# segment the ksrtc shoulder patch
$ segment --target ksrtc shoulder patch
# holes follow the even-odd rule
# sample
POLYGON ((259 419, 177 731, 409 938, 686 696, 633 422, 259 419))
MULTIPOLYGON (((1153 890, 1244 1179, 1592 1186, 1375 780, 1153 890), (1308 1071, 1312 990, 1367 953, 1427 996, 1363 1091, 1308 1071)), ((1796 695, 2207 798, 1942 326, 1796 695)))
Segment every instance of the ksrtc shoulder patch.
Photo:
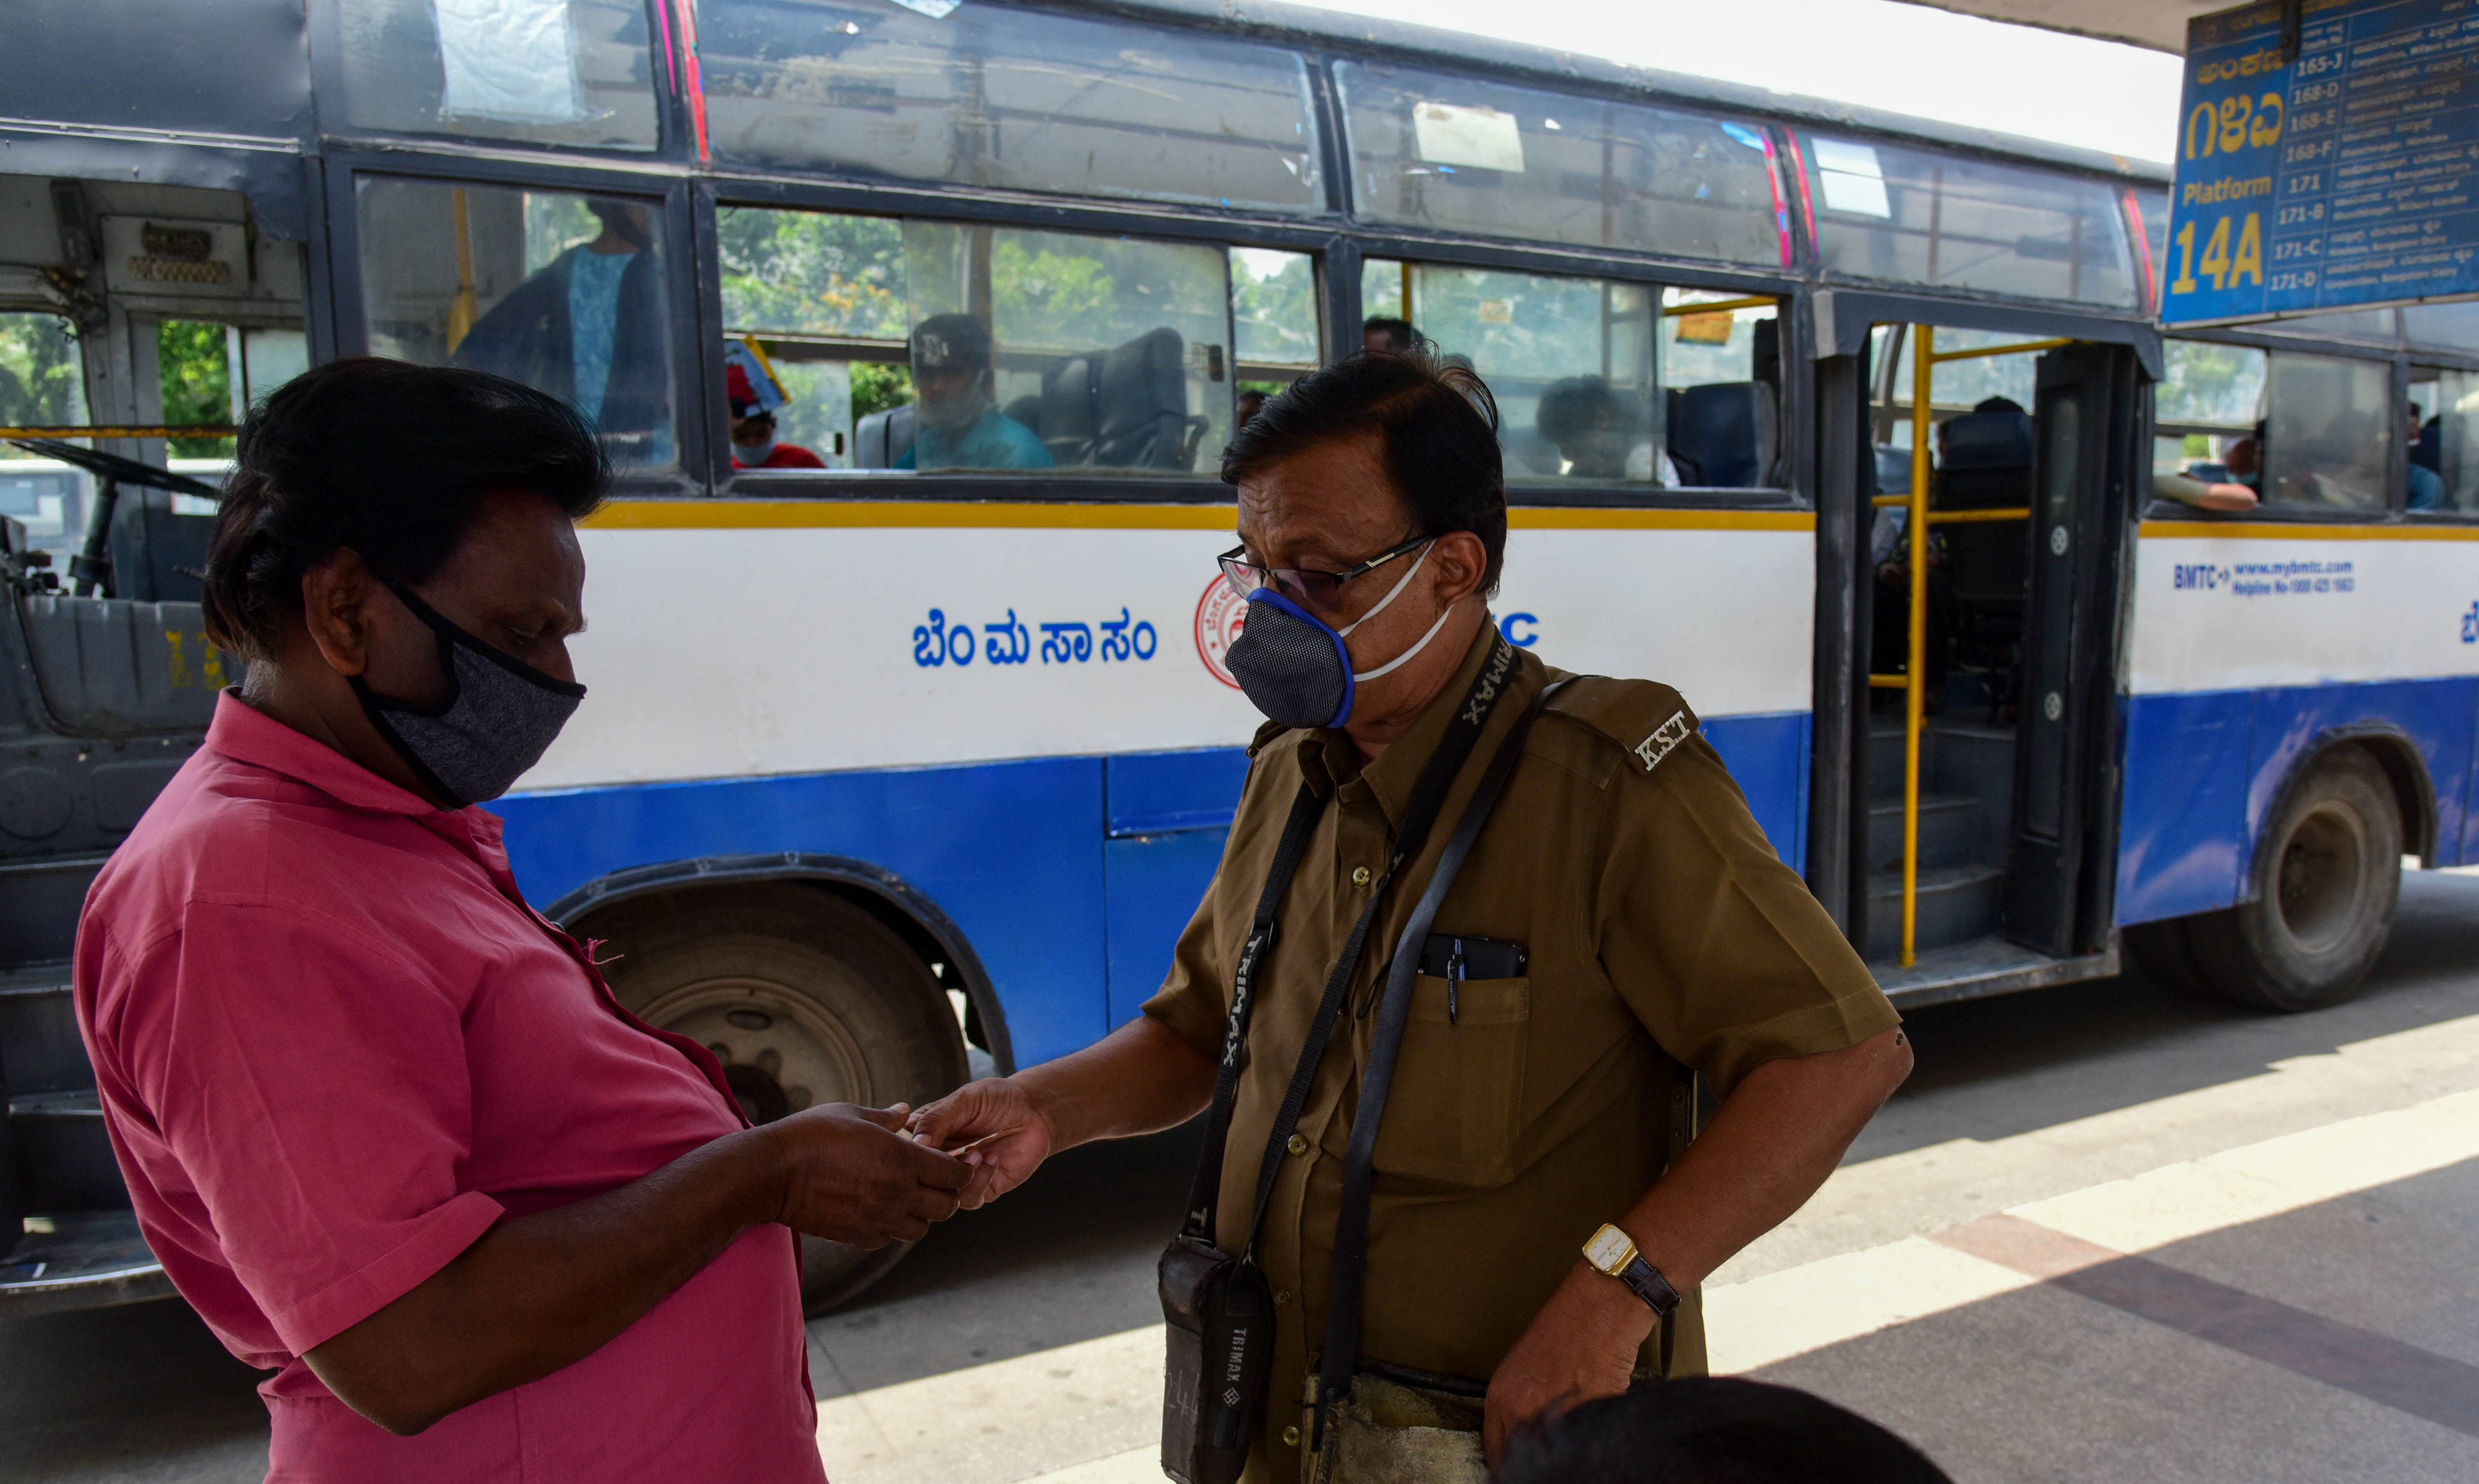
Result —
POLYGON ((1673 714, 1631 750, 1648 773, 1657 766, 1669 753, 1694 733, 1696 729, 1694 719, 1682 708, 1673 714))

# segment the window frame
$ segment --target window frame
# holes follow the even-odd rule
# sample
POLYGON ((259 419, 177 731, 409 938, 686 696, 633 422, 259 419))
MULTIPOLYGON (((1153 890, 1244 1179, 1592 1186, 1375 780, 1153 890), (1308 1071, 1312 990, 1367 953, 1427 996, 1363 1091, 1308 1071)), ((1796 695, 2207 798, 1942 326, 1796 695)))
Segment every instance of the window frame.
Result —
MULTIPOLYGON (((2153 497, 2141 502, 2141 520, 2230 524, 2265 522, 2303 525, 2434 525, 2464 526, 2479 524, 2479 511, 2409 511, 2407 443, 2395 435, 2402 455, 2390 461, 2385 506, 2362 510, 2263 503, 2244 512, 2223 513, 2206 511, 2153 497)), ((2347 342, 2265 332, 2259 329, 2213 328, 2164 332, 2164 338, 2236 345, 2273 353, 2308 354, 2378 363, 2387 366, 2390 403, 2397 415, 2405 415, 2413 368, 2479 371, 2479 356, 2393 345, 2390 349, 2365 342, 2347 342)), ((2146 423, 2153 421, 2147 404, 2146 423)))
MULTIPOLYGON (((473 156, 420 158, 337 149, 324 156, 328 255, 332 276, 333 355, 370 355, 370 332, 364 282, 357 184, 366 179, 633 197, 657 206, 674 394, 674 435, 678 460, 673 471, 615 471, 613 493, 672 497, 705 494, 704 472, 711 457, 707 420, 682 416, 682 402, 707 386, 702 351, 705 321, 694 276, 698 271, 690 177, 657 170, 619 171, 524 159, 473 156)), ((720 334, 717 330, 712 386, 722 386, 720 334)))

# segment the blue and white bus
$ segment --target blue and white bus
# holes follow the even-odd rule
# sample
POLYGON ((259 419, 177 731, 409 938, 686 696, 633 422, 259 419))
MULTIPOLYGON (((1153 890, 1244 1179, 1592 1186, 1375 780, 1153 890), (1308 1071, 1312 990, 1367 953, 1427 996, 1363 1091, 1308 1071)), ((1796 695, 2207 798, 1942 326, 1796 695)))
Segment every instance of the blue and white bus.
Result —
MULTIPOLYGON (((0 420, 151 460, 216 453, 215 425, 304 363, 361 352, 506 369, 595 415, 623 473, 618 498, 584 529, 592 626, 574 648, 590 701, 501 810, 519 879, 540 907, 610 955, 614 987, 646 1016, 715 1046, 754 1117, 835 1098, 884 1104, 1076 1050, 1137 1012, 1215 864, 1258 720, 1220 662, 1240 616, 1213 561, 1235 538, 1215 458, 1247 402, 1403 323, 1474 365, 1499 397, 1512 508, 1500 629, 1567 670, 1661 678, 1690 698, 1766 831, 1905 1005, 2118 973, 2124 952, 2188 986, 2289 1009, 2347 995, 2385 940, 2403 857, 2462 862, 2479 699, 2479 307, 2357 315, 2165 340, 2156 324, 2167 172, 2081 151, 1274 4, 836 0, 230 0, 173 47, 128 10, 38 0, 13 16, 0 146, 0 420), (2234 483, 2258 502, 2236 517, 2180 502, 2234 483)), ((189 633, 206 500, 129 489, 110 517, 111 590, 68 598, 12 566, 29 703, 0 793, 0 908, 13 924, 0 1013, 20 1238, 0 1292, 87 1302, 146 1293, 142 1251, 112 1267, 114 1185, 62 986, 76 893, 199 733, 222 662, 189 633), (90 724, 61 698, 120 674, 156 701, 90 724)), ((0 464, 13 544, 67 552, 102 505, 84 472, 32 458, 0 464)), ((812 1301, 849 1296, 892 1260, 816 1247, 812 1301)))

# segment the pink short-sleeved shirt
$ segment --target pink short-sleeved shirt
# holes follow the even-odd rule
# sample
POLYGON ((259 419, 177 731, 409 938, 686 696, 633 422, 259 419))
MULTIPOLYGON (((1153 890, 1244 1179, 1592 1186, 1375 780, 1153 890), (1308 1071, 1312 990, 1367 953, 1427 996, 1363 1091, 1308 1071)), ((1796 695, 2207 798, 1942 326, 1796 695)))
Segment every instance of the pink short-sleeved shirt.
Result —
POLYGON ((524 904, 499 843, 500 821, 475 807, 443 812, 226 694, 207 738, 97 878, 80 922, 74 977, 77 1006, 111 1137, 147 1240, 179 1289, 236 1356, 278 1373, 260 1387, 272 1415, 271 1480, 821 1481, 791 1235, 781 1226, 757 1227, 601 1349, 554 1374, 459 1410, 413 1439, 395 1438, 337 1401, 298 1357, 426 1280, 498 1221, 618 1188, 742 1125, 718 1064, 695 1043, 651 1030, 617 1006, 580 947, 524 904))

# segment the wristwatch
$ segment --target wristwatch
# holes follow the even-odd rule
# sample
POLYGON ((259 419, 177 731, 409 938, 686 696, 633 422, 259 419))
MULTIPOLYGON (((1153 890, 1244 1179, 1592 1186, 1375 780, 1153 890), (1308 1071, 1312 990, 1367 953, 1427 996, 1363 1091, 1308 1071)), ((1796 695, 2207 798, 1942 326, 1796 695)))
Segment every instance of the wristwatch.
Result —
POLYGON ((1680 1303, 1681 1295, 1660 1271, 1642 1256, 1632 1239, 1617 1225, 1604 1223, 1582 1247, 1583 1256, 1597 1270, 1623 1283, 1653 1311, 1657 1318, 1666 1319, 1680 1303))

